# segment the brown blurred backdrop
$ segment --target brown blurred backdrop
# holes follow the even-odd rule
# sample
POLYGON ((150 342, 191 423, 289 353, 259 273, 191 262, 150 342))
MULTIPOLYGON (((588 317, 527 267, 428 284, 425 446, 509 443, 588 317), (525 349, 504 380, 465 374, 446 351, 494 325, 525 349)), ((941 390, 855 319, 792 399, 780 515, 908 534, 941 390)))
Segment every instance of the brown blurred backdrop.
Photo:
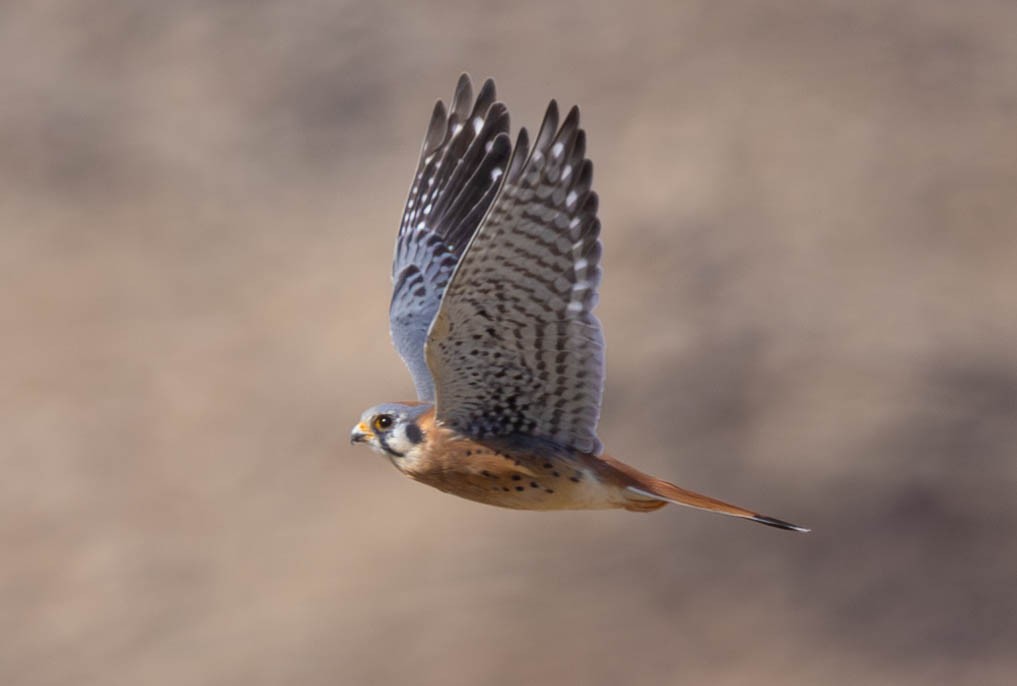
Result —
POLYGON ((1009 1, 573 3, 133 2, 52 0, 0 6, 0 684, 107 684, 1009 684, 1017 680, 1017 51, 1017 5, 1009 1), (412 395, 412 385, 387 340, 388 271, 394 233, 430 108, 464 70, 494 78, 518 125, 536 125, 548 99, 582 106, 602 204, 606 269, 600 311, 608 339, 608 382, 600 435, 612 452, 665 478, 815 528, 800 536, 694 512, 531 514, 485 508, 409 482, 378 456, 347 446, 348 430, 365 406, 412 395))

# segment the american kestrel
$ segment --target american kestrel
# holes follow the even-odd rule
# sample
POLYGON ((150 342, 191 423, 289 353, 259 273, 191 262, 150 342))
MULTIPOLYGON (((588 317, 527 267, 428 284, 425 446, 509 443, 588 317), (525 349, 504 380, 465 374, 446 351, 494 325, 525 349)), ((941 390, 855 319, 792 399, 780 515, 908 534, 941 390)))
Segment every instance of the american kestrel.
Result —
POLYGON ((381 404, 365 411, 351 435, 352 443, 367 443, 409 477, 454 495, 489 505, 528 510, 622 509, 644 512, 675 503, 804 533, 808 529, 704 496, 651 476, 603 453, 596 431, 604 382, 604 342, 600 323, 593 314, 601 272, 597 193, 591 190, 592 164, 585 156, 585 135, 574 106, 560 123, 557 103, 551 100, 532 146, 524 128, 512 146, 507 107, 496 100, 494 82, 487 79, 474 101, 471 81, 465 73, 459 80, 448 112, 440 100, 434 107, 399 230, 394 257, 390 325, 394 345, 412 374, 419 401, 381 404))

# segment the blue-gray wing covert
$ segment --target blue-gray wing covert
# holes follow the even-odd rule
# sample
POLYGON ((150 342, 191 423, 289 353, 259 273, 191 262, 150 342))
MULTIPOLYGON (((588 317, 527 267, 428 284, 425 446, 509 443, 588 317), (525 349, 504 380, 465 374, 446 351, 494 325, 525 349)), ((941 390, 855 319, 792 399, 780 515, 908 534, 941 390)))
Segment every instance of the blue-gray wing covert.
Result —
POLYGON ((579 127, 579 112, 573 107, 559 129, 557 104, 552 100, 531 151, 522 130, 498 196, 454 272, 428 336, 426 353, 436 384, 436 417, 461 433, 481 438, 518 433, 533 435, 584 452, 598 454, 602 447, 596 435, 604 379, 603 338, 600 324, 593 314, 600 277, 598 197, 591 189, 593 164, 585 158, 585 133, 579 127))
POLYGON ((490 79, 484 83, 474 103, 470 78, 465 74, 460 77, 448 114, 441 100, 436 103, 423 144, 418 167, 407 200, 396 244, 392 275, 394 286, 390 309, 390 329, 393 343, 412 375, 419 399, 429 401, 434 400, 434 384, 425 359, 424 348, 427 332, 437 311, 442 295, 460 257, 494 198, 511 154, 508 111, 503 104, 495 101, 495 87, 490 79))

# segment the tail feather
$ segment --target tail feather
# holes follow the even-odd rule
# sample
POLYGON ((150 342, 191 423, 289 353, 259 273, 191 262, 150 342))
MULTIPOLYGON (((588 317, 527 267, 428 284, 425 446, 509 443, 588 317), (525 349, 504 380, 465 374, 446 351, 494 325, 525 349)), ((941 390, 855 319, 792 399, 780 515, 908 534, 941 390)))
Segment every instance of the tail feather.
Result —
MULTIPOLYGON (((630 483, 627 490, 641 497, 642 503, 650 502, 666 502, 745 519, 781 529, 799 532, 809 532, 809 529, 782 520, 757 513, 677 486, 669 482, 645 474, 626 464, 603 454, 600 458, 624 475, 630 483)), ((643 505, 640 509, 651 509, 643 505)))

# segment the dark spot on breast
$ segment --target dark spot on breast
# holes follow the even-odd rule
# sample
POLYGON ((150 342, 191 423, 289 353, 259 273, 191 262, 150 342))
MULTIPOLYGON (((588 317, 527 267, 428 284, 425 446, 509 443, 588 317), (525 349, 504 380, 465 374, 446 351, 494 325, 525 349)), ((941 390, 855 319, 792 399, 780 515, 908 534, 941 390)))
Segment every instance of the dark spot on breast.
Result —
POLYGON ((522 486, 517 486, 515 490, 520 492, 525 490, 526 489, 522 486))
POLYGON ((481 471, 482 476, 496 480, 498 477, 487 470, 482 470, 482 473, 481 471))
POLYGON ((521 476, 517 474, 515 474, 511 477, 513 481, 519 481, 521 480, 521 476))
POLYGON ((502 491, 507 492, 511 491, 510 490, 510 488, 508 487, 502 487, 502 491))
POLYGON ((580 480, 580 478, 576 476, 573 476, 569 479, 573 482, 578 483, 580 480))
POLYGON ((554 477, 559 477, 561 476, 559 471, 556 470, 552 472, 552 473, 554 477))
POLYGON ((548 462, 546 462, 543 464, 543 468, 546 469, 550 469, 552 468, 552 464, 548 462))
POLYGON ((419 444, 423 439, 423 434, 419 426, 414 423, 411 423, 406 426, 405 433, 406 436, 409 441, 414 444, 419 444))
POLYGON ((537 482, 531 481, 529 485, 533 488, 539 488, 539 486, 537 482))
POLYGON ((468 457, 472 455, 472 451, 471 450, 467 450, 465 453, 466 456, 468 457))
POLYGON ((548 488, 544 490, 547 492, 545 493, 552 494, 555 492, 553 489, 548 488))

